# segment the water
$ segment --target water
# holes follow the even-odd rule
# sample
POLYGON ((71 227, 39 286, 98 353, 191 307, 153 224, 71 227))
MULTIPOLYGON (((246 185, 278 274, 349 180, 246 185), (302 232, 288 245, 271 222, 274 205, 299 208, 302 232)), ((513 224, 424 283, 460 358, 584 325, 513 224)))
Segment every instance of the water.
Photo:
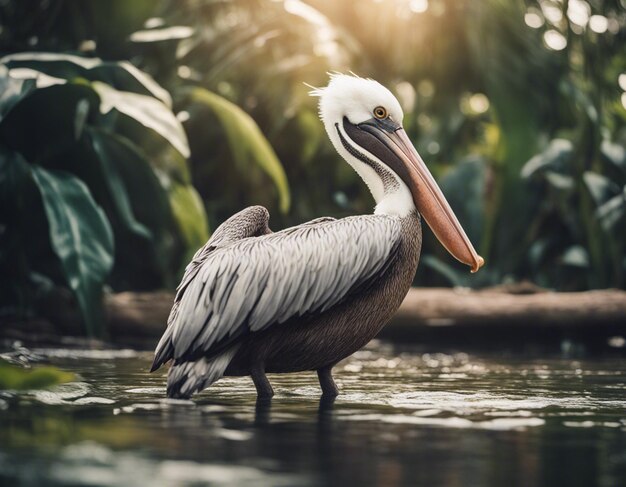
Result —
POLYGON ((335 368, 335 376, 342 393, 334 403, 320 401, 315 373, 270 377, 277 394, 271 403, 257 403, 249 378, 223 379, 192 401, 164 400, 164 373, 147 374, 152 354, 127 351, 34 350, 34 357, 77 373, 79 380, 50 390, 0 394, 0 483, 33 486, 49 485, 192 486, 202 485, 285 486, 316 485, 394 486, 407 485, 442 486, 558 486, 626 486, 626 362, 619 358, 601 358, 582 360, 453 354, 426 354, 375 343, 335 368))

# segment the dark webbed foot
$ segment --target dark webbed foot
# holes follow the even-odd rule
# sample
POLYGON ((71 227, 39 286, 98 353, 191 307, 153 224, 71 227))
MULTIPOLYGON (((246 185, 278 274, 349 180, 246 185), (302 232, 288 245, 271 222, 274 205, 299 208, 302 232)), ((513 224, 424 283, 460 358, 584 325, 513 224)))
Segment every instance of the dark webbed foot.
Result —
POLYGON ((323 397, 332 398, 336 397, 340 393, 333 379, 332 374, 332 366, 328 366, 317 370, 319 380, 323 395, 323 397))
POLYGON ((269 398, 273 397, 274 393, 273 389, 270 382, 265 374, 264 367, 258 366, 253 368, 251 372, 251 376, 255 386, 257 393, 258 398, 269 398))

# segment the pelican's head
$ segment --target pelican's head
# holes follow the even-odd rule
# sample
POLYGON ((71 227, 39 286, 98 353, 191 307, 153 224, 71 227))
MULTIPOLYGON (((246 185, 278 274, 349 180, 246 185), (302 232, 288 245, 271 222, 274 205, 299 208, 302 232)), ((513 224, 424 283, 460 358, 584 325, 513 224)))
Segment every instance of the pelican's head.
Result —
POLYGON ((445 248, 458 260, 470 266, 475 273, 485 262, 476 252, 430 172, 410 141, 402 126, 403 112, 397 100, 389 90, 373 80, 345 75, 333 74, 327 87, 313 90, 311 94, 320 98, 319 104, 320 116, 327 132, 336 150, 355 170, 368 186, 376 202, 376 214, 406 216, 415 210, 419 211, 445 248))

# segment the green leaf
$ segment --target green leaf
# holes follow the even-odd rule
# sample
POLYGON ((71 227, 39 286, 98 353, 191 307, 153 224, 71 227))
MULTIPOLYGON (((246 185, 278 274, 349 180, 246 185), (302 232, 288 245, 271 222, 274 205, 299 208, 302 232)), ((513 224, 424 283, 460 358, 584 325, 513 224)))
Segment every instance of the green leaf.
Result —
POLYGON ((10 70, 4 65, 0 64, 0 114, 4 115, 9 112, 11 108, 32 91, 38 88, 43 88, 59 84, 65 84, 66 80, 54 77, 38 71, 28 68, 18 68, 10 70))
POLYGON ((459 163, 449 170, 440 181, 441 188, 471 241, 478 243, 482 233, 484 209, 486 170, 485 161, 479 158, 469 158, 459 163))
POLYGON ((192 36, 194 32, 194 28, 187 26, 172 26, 168 27, 138 31, 131 34, 130 39, 132 42, 141 43, 146 43, 186 39, 192 36))
POLYGON ((5 64, 10 68, 22 66, 28 63, 49 63, 53 62, 74 64, 84 69, 90 69, 101 63, 101 60, 97 58, 90 58, 67 54, 44 52, 22 52, 5 56, 0 59, 0 63, 5 64))
POLYGON ((531 158, 523 167, 521 171, 522 178, 528 178, 540 171, 547 169, 558 169, 572 154, 574 149, 572 144, 569 140, 563 139, 553 139, 545 150, 531 158))
POLYGON ((29 68, 53 77, 69 80, 79 77, 94 81, 101 81, 106 82, 118 89, 149 95, 159 99, 170 108, 172 103, 170 94, 147 74, 126 61, 116 62, 109 62, 96 58, 90 58, 67 54, 40 52, 24 52, 8 55, 0 59, 0 64, 4 64, 12 71, 17 68, 29 68))
POLYGON ((248 114, 236 105, 216 94, 201 88, 196 88, 191 91, 190 100, 208 108, 216 115, 226 134, 230 149, 236 161, 242 165, 253 163, 258 165, 273 181, 278 189, 280 210, 284 213, 288 211, 290 204, 290 194, 286 174, 276 154, 256 123, 248 114))
POLYGON ((47 366, 28 369, 23 368, 0 361, 0 390, 20 390, 41 389, 75 380, 75 375, 69 372, 66 372, 54 367, 47 366))
POLYGON ((94 82, 93 87, 100 96, 101 100, 100 110, 104 115, 114 109, 123 114, 133 119, 142 125, 154 131, 166 140, 186 159, 190 154, 189 146, 185 132, 181 124, 169 108, 160 101, 152 97, 131 92, 119 91, 102 82, 94 82))
POLYGON ((600 146, 600 152, 605 159, 609 161, 617 167, 624 169, 626 169, 626 148, 620 144, 614 143, 608 140, 603 140, 600 146))
POLYGON ((167 191, 170 184, 170 179, 158 173, 142 150, 124 137, 100 129, 90 128, 88 132, 89 141, 102 168, 102 183, 106 185, 115 211, 110 220, 115 233, 117 248, 114 269, 110 279, 122 288, 152 285, 156 282, 167 283, 174 275, 176 265, 174 257, 175 242, 172 230, 173 218, 167 191))
POLYGON ((119 90, 128 91, 149 95, 158 99, 170 109, 172 106, 172 100, 168 91, 162 87, 150 76, 146 72, 142 71, 126 60, 114 63, 110 62, 104 62, 90 71, 88 79, 104 81, 110 84, 119 90))
POLYGON ((103 168, 104 177, 103 183, 107 185, 118 214, 121 220, 128 230, 138 235, 151 240, 153 236, 149 229, 135 218, 129 196, 124 182, 117 168, 117 163, 134 164, 142 164, 144 161, 128 160, 134 156, 127 147, 114 138, 101 131, 94 130, 90 130, 89 135, 93 148, 99 159, 103 168))
POLYGON ((619 187, 612 181, 608 178, 604 176, 587 170, 583 175, 583 179, 596 205, 600 205, 606 201, 610 197, 619 192, 619 187))
POLYGON ((24 96, 32 89, 35 88, 36 83, 31 80, 27 80, 16 78, 9 76, 9 70, 4 66, 0 64, 0 119, 24 96))
POLYGON ((113 264, 113 235, 107 218, 92 198, 87 187, 77 178, 67 173, 59 171, 50 171, 37 166, 32 166, 32 174, 40 192, 48 221, 51 246, 61 262, 67 283, 74 293, 81 309, 88 331, 92 336, 102 333, 101 295, 103 283, 113 264))
POLYGON ((35 80, 35 87, 42 88, 59 84, 65 84, 67 80, 48 75, 42 72, 29 68, 13 68, 8 73, 9 78, 17 80, 35 80))
POLYGON ((32 91, 18 101, 0 121, 0 138, 4 144, 20 152, 31 162, 40 162, 58 154, 75 144, 90 112, 95 114, 98 104, 98 97, 92 88, 84 84, 66 83, 67 84, 50 86, 32 91))
POLYGON ((169 195, 172 212, 185 247, 184 255, 182 260, 185 265, 189 262, 198 248, 205 244, 208 239, 209 233, 207 218, 201 198, 192 186, 173 182, 170 188, 169 195))
POLYGON ((609 230, 615 226, 617 222, 621 220, 626 214, 626 185, 622 192, 609 200, 597 209, 597 215, 606 231, 609 230))
POLYGON ((574 267, 579 267, 584 268, 589 267, 589 257, 588 253, 586 249, 579 245, 575 245, 569 247, 563 254, 561 258, 562 264, 574 267))
POLYGON ((570 176, 561 174, 557 172, 551 171, 545 171, 545 177, 550 185, 558 190, 564 190, 562 191, 570 190, 574 188, 574 179, 570 176))

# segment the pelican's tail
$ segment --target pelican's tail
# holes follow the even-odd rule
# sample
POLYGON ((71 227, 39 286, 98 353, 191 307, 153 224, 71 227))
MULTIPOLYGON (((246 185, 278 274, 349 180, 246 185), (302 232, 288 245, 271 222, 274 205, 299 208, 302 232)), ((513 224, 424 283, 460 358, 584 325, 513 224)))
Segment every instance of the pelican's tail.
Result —
POLYGON ((167 382, 167 396, 171 398, 188 399, 191 395, 208 387, 222 377, 226 369, 233 358, 239 347, 238 345, 230 348, 218 355, 209 359, 203 357, 195 361, 189 361, 178 363, 174 363, 169 370, 167 382))

